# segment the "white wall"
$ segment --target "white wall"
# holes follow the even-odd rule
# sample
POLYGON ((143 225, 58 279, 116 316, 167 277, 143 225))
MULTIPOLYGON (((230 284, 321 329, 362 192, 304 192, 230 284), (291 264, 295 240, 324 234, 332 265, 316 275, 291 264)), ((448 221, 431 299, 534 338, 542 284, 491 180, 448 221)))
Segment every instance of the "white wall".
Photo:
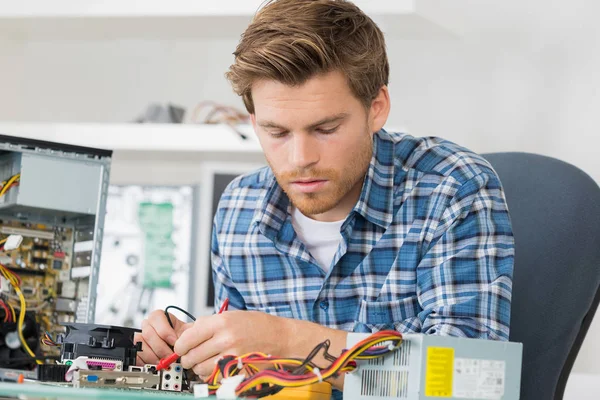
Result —
MULTIPOLYGON (((589 34, 575 41, 546 43, 543 38, 534 41, 505 43, 470 37, 464 40, 418 41, 393 40, 388 43, 391 66, 391 89, 393 109, 388 125, 407 127, 412 134, 442 136, 480 152, 515 150, 541 153, 572 162, 600 181, 600 163, 597 156, 600 145, 600 96, 597 89, 600 85, 600 54, 597 41, 589 34)), ((210 41, 149 41, 137 40, 78 42, 0 42, 0 120, 43 121, 83 121, 116 122, 133 120, 151 101, 171 102, 185 106, 190 112, 196 103, 208 99, 240 107, 241 103, 222 76, 231 62, 236 40, 217 39, 210 41)), ((149 162, 124 156, 116 158, 112 179, 117 182, 131 181, 137 174, 146 181, 167 179, 166 170, 179 180, 194 180, 198 160, 164 160, 154 165, 156 174, 147 174, 149 162)), ((575 367, 575 371, 600 373, 600 318, 597 318, 575 367)))
MULTIPOLYGON (((576 164, 600 181, 600 163, 596 161, 595 145, 600 145, 600 135, 595 131, 600 124, 600 113, 594 112, 600 104, 597 91, 600 76, 594 72, 600 68, 600 52, 589 43, 582 43, 576 48, 511 46, 480 41, 407 41, 395 40, 388 43, 391 66, 391 88, 393 109, 388 125, 407 127, 413 134, 443 136, 478 151, 523 150, 554 156, 576 164)), ((0 42, 1 75, 0 120, 121 122, 131 120, 141 113, 150 101, 171 102, 185 106, 190 114, 195 104, 207 99, 243 107, 222 76, 232 60, 235 40, 189 41, 158 41, 124 40, 87 42, 70 41, 56 42, 0 42)))

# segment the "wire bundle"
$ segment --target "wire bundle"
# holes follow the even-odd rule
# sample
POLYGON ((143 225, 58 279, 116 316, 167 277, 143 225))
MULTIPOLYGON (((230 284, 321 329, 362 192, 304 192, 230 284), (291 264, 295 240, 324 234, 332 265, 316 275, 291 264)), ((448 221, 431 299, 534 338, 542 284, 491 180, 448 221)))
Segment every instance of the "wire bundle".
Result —
POLYGON ((198 104, 193 111, 191 121, 193 123, 216 124, 225 124, 228 126, 243 139, 247 139, 247 136, 236 127, 238 124, 247 124, 249 121, 249 116, 248 114, 233 107, 223 105, 210 101, 206 101, 198 104), (206 110, 208 110, 204 118, 200 118, 201 114, 206 110))
POLYGON ((5 312, 5 316, 3 322, 6 323, 14 323, 17 321, 15 312, 13 306, 8 303, 4 302, 4 300, 0 298, 0 306, 5 312))
POLYGON ((246 113, 235 108, 210 101, 205 101, 198 104, 193 111, 191 121, 193 123, 197 123, 214 124, 223 123, 231 125, 245 123, 249 123, 249 115, 246 113), (203 118, 199 118, 205 110, 209 110, 203 118))
POLYGON ((220 385, 220 378, 228 378, 242 373, 247 376, 236 389, 236 395, 240 397, 261 397, 275 394, 286 387, 297 387, 314 384, 330 378, 337 377, 342 373, 351 372, 357 368, 356 360, 363 360, 372 359, 384 356, 398 349, 402 342, 402 336, 399 332, 387 330, 378 332, 359 342, 351 348, 342 352, 340 356, 336 358, 327 352, 331 343, 327 340, 316 346, 306 359, 282 358, 274 357, 261 353, 250 353, 240 357, 232 356, 225 356, 220 360, 207 381, 210 393, 215 394, 220 385), (332 363, 327 367, 320 370, 312 361, 317 354, 323 350, 325 359, 332 363))
POLYGON ((11 188, 19 184, 20 178, 20 174, 16 174, 7 180, 0 183, 0 197, 1 197, 11 188))
POLYGON ((57 341, 54 341, 51 335, 48 331, 45 331, 44 334, 43 339, 42 337, 41 341, 44 345, 52 347, 57 347, 61 345, 55 342, 57 341))
MULTIPOLYGON (((42 362, 36 358, 36 356, 27 343, 23 335, 23 327, 27 308, 24 296, 20 289, 21 284, 21 280, 19 276, 8 269, 4 265, 0 264, 0 273, 10 282, 18 296, 20 303, 19 315, 17 321, 17 330, 23 349, 35 360, 37 364, 42 364, 42 362)), ((14 315, 14 309, 13 311, 13 317, 14 315)), ((1 191, 0 194, 1 197, 1 191)))

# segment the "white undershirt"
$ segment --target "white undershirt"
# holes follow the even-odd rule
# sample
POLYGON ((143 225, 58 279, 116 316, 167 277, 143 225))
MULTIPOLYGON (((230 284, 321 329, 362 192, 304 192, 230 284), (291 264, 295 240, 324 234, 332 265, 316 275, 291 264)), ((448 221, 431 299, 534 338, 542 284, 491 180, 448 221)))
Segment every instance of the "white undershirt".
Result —
POLYGON ((305 216, 296 207, 292 207, 292 224, 300 240, 306 247, 309 252, 317 261, 320 267, 326 272, 328 272, 341 240, 340 229, 344 221, 326 222, 317 221, 305 216))

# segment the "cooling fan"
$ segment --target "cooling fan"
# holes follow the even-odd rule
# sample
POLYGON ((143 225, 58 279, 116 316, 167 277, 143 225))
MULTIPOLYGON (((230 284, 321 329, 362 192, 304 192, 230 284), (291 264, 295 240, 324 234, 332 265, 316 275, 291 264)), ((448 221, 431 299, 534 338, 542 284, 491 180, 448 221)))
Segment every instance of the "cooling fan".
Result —
MULTIPOLYGON (((35 361, 23 348, 17 330, 17 323, 4 323, 0 325, 0 367, 4 368, 19 369, 33 369, 36 365, 35 361)), ((23 327, 23 336, 26 342, 33 352, 38 355, 40 351, 40 345, 39 328, 33 312, 26 312, 23 327)))

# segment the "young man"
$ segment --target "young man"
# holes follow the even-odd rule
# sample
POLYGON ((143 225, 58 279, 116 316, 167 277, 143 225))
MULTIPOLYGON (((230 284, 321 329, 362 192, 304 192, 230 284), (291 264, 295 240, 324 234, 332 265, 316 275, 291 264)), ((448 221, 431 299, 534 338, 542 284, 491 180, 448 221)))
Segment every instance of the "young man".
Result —
MULTIPOLYGON (((508 340, 514 247, 510 222, 500 181, 488 163, 474 153, 444 140, 388 133, 383 128, 389 114, 388 65, 383 35, 372 21, 350 2, 337 0, 282 0, 269 2, 256 16, 237 46, 235 61, 227 75, 237 93, 242 96, 270 167, 234 180, 222 196, 213 226, 212 255, 217 307, 228 297, 231 310, 186 324, 176 319, 171 329, 162 311, 154 312, 142 326, 143 348, 140 361, 153 363, 174 351, 182 356, 181 363, 203 377, 210 374, 219 356, 257 351, 289 357, 305 357, 317 343, 329 338, 333 355, 344 349, 348 331, 371 332, 383 329, 504 340, 508 340)), ((333 384, 341 389, 340 379, 333 384)))

